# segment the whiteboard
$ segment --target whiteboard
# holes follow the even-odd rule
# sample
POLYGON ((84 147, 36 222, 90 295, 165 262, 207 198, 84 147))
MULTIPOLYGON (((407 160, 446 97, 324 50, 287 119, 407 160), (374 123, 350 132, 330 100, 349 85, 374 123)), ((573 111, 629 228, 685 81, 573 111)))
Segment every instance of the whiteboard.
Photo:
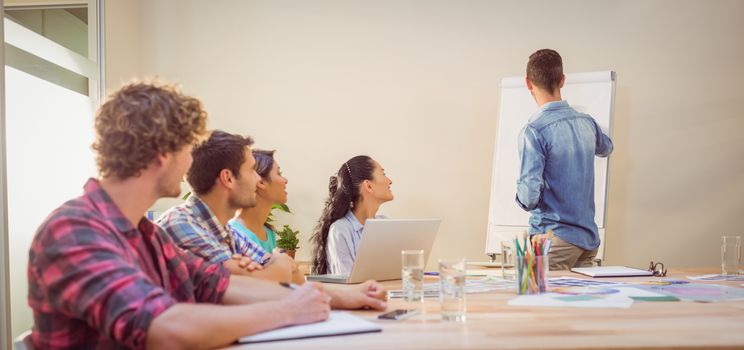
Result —
MULTIPOLYGON (((530 213, 521 209, 516 202, 516 185, 520 169, 520 163, 518 151, 518 138, 521 130, 527 123, 529 119, 538 109, 537 105, 526 86, 524 76, 502 79, 498 129, 494 154, 491 188, 486 252, 499 252, 498 242, 503 239, 509 239, 504 235, 510 235, 513 239, 513 232, 527 230, 530 213)), ((594 72, 567 74, 564 86, 561 90, 562 99, 579 112, 586 113, 594 117, 603 132, 611 136, 611 126, 614 101, 615 73, 611 71, 594 72)), ((595 221, 600 229, 604 229, 607 193, 608 165, 608 158, 595 157, 595 221)))

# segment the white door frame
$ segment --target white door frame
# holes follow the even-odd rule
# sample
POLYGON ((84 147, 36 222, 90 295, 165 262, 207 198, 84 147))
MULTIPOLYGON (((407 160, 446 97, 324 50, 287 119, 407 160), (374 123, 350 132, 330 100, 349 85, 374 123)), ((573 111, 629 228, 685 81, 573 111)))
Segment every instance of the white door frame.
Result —
MULTIPOLYGON (((88 41, 89 53, 87 59, 67 50, 38 50, 37 42, 38 38, 32 35, 26 30, 15 23, 6 21, 4 15, 4 0, 0 0, 0 37, 5 38, 6 29, 22 34, 22 40, 13 43, 13 45, 33 54, 53 62, 69 70, 88 77, 89 83, 89 95, 96 106, 103 98, 105 91, 105 69, 104 0, 87 0, 88 6, 88 41), (92 66, 88 60, 93 61, 92 66)), ((5 56, 4 43, 0 47, 0 350, 12 350, 10 303, 9 266, 7 206, 7 172, 6 168, 7 158, 6 135, 5 100, 5 56)), ((79 3, 82 1, 70 1, 70 3, 79 3)))
MULTIPOLYGON (((5 59, 4 45, 0 45, 0 79, 0 340, 0 349, 5 350, 11 350, 10 303, 9 266, 8 238, 7 207, 6 157, 5 108, 5 59)), ((4 1, 0 0, 0 18, 4 19, 4 1)), ((0 22, 0 37, 4 37, 4 25, 0 22)))

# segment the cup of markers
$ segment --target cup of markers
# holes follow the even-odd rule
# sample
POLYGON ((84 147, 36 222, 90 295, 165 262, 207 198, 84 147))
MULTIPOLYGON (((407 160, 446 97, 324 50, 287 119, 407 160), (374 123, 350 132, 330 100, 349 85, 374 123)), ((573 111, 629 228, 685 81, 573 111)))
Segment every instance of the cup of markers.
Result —
POLYGON ((549 265, 548 254, 551 243, 552 233, 546 237, 533 241, 525 237, 520 245, 519 239, 515 239, 516 255, 516 270, 517 294, 537 294, 546 292, 548 285, 548 277, 549 265))

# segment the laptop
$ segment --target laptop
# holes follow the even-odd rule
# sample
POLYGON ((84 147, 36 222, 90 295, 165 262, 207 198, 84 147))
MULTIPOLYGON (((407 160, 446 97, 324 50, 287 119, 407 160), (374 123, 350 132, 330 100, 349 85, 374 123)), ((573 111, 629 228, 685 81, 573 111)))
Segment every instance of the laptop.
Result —
POLYGON ((310 281, 336 283, 360 283, 370 279, 380 281, 401 279, 401 251, 419 249, 424 250, 424 263, 427 263, 441 220, 439 219, 368 219, 365 223, 361 241, 357 250, 355 261, 350 275, 309 275, 306 280, 310 281))

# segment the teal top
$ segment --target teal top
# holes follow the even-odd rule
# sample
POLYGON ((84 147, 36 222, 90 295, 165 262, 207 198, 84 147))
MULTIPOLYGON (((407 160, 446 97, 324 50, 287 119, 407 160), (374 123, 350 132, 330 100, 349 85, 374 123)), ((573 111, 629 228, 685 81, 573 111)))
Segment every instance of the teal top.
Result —
POLYGON ((275 231, 274 231, 264 225, 263 227, 266 233, 266 239, 265 241, 258 238, 251 230, 246 227, 239 221, 235 219, 231 219, 228 223, 228 226, 233 229, 233 232, 253 241, 257 243, 265 250, 270 253, 277 247, 276 240, 277 240, 275 231))

